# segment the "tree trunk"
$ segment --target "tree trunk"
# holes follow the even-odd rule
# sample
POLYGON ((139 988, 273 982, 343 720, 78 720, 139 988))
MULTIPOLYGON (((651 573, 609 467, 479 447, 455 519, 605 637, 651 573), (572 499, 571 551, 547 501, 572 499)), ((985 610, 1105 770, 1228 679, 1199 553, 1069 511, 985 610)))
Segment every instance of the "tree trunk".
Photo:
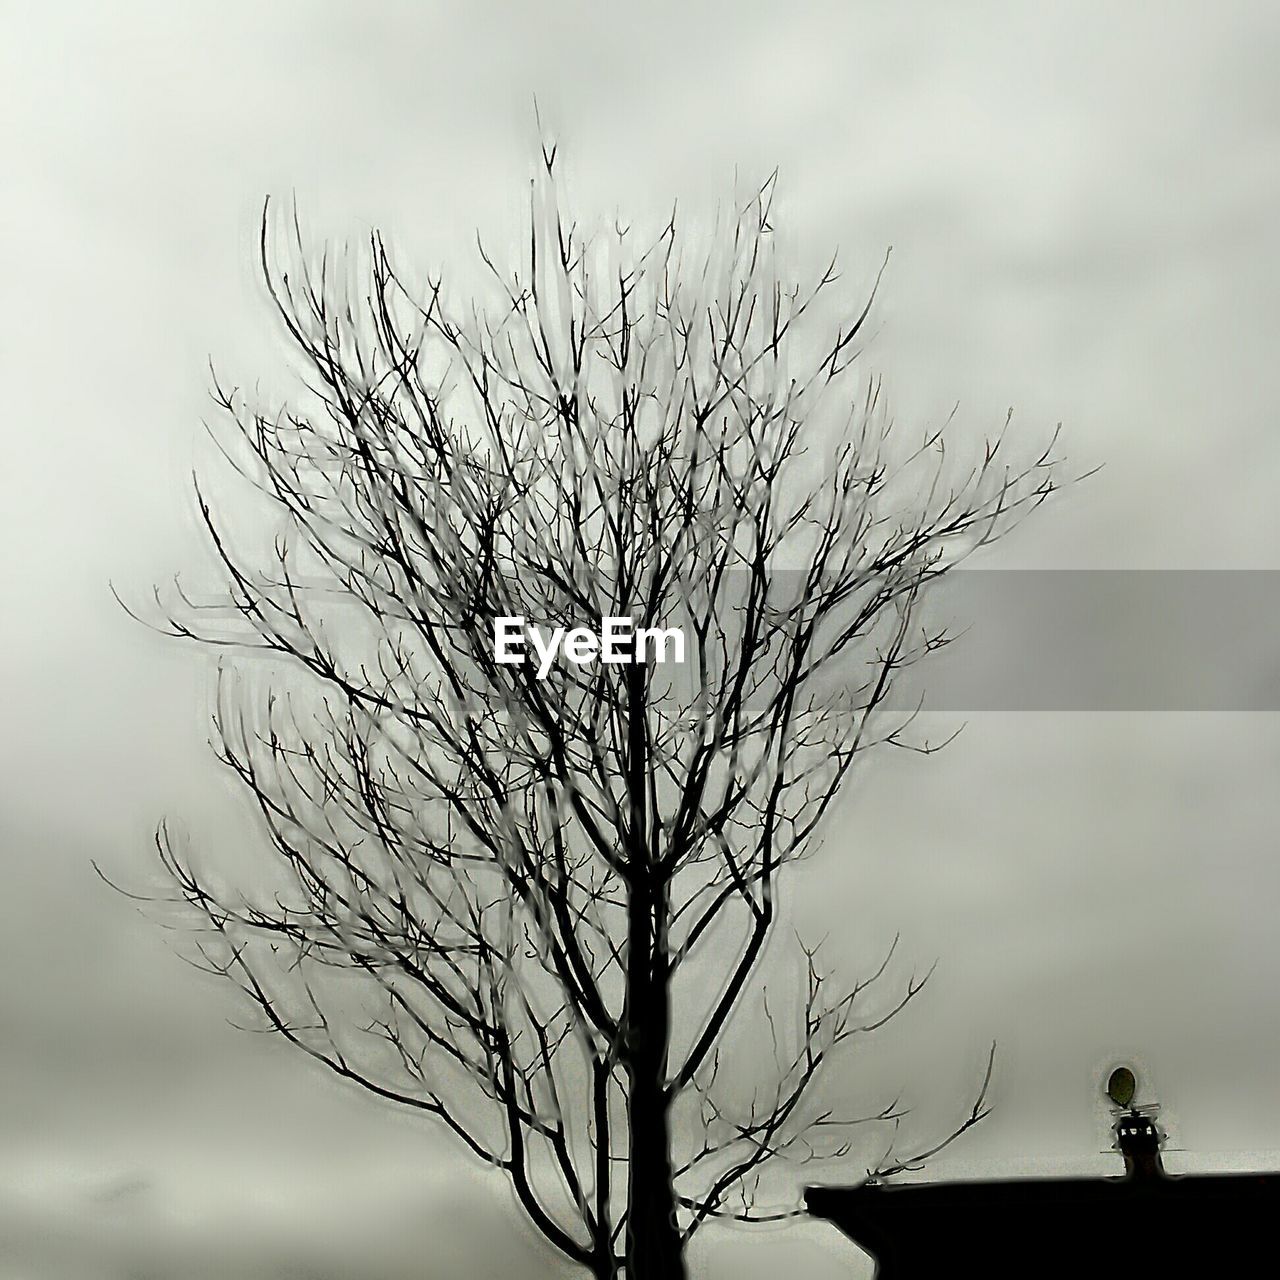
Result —
POLYGON ((670 996, 667 969, 667 887, 661 871, 651 863, 649 844, 647 754, 643 668, 635 663, 628 668, 628 785, 630 805, 629 860, 632 873, 629 891, 624 1049, 628 1091, 628 1211, 625 1246, 627 1280, 684 1280, 686 1274, 677 1219, 670 1152, 669 1105, 665 1087, 666 1064, 670 1034, 670 996))
POLYGON ((629 1138, 628 1214, 625 1251, 627 1280, 683 1280, 686 1274, 677 1220, 670 1153, 669 1108, 665 1090, 665 1069, 670 1027, 670 1003, 666 977, 653 962, 661 953, 662 928, 654 929, 655 911, 633 903, 632 956, 643 955, 641 965, 631 964, 627 1063, 629 1138), (643 975, 634 971, 643 966, 643 975))

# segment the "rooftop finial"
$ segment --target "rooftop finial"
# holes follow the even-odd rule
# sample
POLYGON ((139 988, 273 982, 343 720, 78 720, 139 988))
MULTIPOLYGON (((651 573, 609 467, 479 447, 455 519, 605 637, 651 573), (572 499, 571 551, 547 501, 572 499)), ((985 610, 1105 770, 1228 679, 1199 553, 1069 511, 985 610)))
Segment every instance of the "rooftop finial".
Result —
POLYGON ((1160 1152, 1163 1136, 1151 1117, 1133 1103, 1137 1088, 1137 1078, 1132 1069, 1122 1065, 1113 1070, 1108 1080, 1106 1092, 1111 1102, 1122 1110, 1115 1123, 1117 1144, 1124 1158, 1126 1174, 1130 1179, 1160 1178, 1164 1174, 1160 1152))
POLYGON ((1136 1091, 1136 1077, 1133 1071, 1128 1067, 1123 1065, 1116 1068, 1110 1075, 1106 1090, 1108 1096, 1114 1104, 1122 1108, 1129 1108, 1136 1091))

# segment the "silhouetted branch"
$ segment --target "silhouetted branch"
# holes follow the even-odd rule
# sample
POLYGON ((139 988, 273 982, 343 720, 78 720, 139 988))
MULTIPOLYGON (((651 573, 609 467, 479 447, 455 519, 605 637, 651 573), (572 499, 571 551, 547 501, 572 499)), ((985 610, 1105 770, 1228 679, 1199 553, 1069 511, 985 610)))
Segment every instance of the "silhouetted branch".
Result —
MULTIPOLYGON (((931 584, 1044 500, 1059 483, 1051 449, 1016 467, 997 437, 970 466, 951 464, 941 427, 907 442, 888 416, 878 378, 857 379, 856 347, 881 280, 830 327, 815 306, 839 281, 834 262, 808 284, 784 280, 772 252, 773 176, 703 242, 671 220, 637 249, 627 228, 593 239, 561 220, 551 147, 532 193, 527 265, 512 273, 478 246, 493 301, 456 308, 439 280, 412 289, 378 233, 354 259, 363 284, 344 288, 350 264, 310 257, 296 218, 263 209, 261 272, 303 378, 289 405, 260 407, 214 375, 213 398, 230 435, 218 444, 278 519, 267 548, 240 549, 200 483, 196 501, 226 592, 202 603, 177 586, 169 633, 272 658, 270 683, 220 678, 215 726, 219 759, 253 799, 271 852, 267 880, 242 894, 197 871, 161 827, 159 853, 173 887, 200 921, 200 963, 237 985, 271 1031, 374 1094, 436 1117, 476 1156, 505 1170, 526 1213, 553 1245, 597 1276, 679 1276, 683 1242, 711 1216, 777 1217, 754 1200, 762 1168, 777 1159, 848 1153, 851 1127, 898 1124, 898 1103, 843 1118, 814 1101, 837 1056, 897 1013, 924 985, 913 979, 884 1014, 863 1011, 869 979, 837 994, 807 947, 798 1020, 784 1019, 762 976, 784 869, 808 853, 854 762, 880 744, 930 751, 888 707, 898 673, 947 642, 921 629, 919 606, 931 584), (689 650, 681 666, 561 665, 548 675, 496 660, 493 623, 512 616, 564 627, 615 617, 684 630, 689 650), (758 999, 775 1062, 774 1088, 742 1112, 716 1097, 727 1027, 758 999), (691 1101, 703 1110, 702 1145, 680 1154, 670 1115, 691 1101)), ((970 1118, 941 1144, 876 1172, 885 1177, 939 1151, 983 1115, 991 1068, 970 1118)))

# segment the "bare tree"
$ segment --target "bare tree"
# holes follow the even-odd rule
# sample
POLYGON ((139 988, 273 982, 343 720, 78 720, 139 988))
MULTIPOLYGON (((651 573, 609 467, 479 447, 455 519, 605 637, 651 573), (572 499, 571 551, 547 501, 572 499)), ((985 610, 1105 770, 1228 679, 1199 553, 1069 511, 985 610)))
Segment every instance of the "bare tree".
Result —
MULTIPOLYGON (((887 1002, 867 995, 887 968, 840 987, 813 948, 798 947, 794 999, 766 990, 765 972, 785 973, 778 880, 808 850, 854 761, 878 743, 929 751, 887 701, 899 672, 946 640, 922 630, 919 606, 928 585, 1053 492, 1060 470, 1049 450, 1006 465, 1003 429, 964 466, 951 463, 941 426, 908 438, 887 416, 877 381, 855 364, 874 293, 838 313, 835 262, 805 287, 779 275, 772 229, 773 180, 728 210, 711 235, 687 236, 675 217, 637 248, 625 228, 587 237, 562 219, 553 150, 545 150, 531 192, 527 262, 510 272, 480 248, 490 297, 459 310, 438 281, 411 287, 377 234, 354 256, 309 258, 298 226, 263 212, 262 272, 304 377, 289 407, 266 408, 214 378, 226 452, 280 516, 270 555, 240 554, 198 482, 199 509, 225 575, 226 598, 166 604, 172 634, 270 655, 271 686, 221 673, 216 724, 220 758, 254 798, 269 838, 269 881, 232 892, 198 869, 162 825, 157 844, 177 895, 198 914, 202 962, 239 985, 274 1031, 343 1077, 445 1124, 474 1155, 505 1171, 526 1214, 555 1248, 597 1277, 680 1278, 688 1239, 716 1215, 758 1220, 795 1211, 762 1202, 760 1173, 773 1160, 848 1152, 853 1124, 897 1125, 896 1105, 843 1116, 821 1097, 833 1063, 920 991, 914 978, 887 1002), (538 662, 499 662, 494 625, 507 617, 566 627, 612 618, 683 631, 684 662, 563 662, 540 675, 538 662), (768 1080, 742 1090, 725 1062, 729 1028, 753 1017, 768 1080)), ((986 1081, 948 1139, 983 1116, 986 1081)), ((907 1167, 889 1148, 880 1173, 907 1167)))

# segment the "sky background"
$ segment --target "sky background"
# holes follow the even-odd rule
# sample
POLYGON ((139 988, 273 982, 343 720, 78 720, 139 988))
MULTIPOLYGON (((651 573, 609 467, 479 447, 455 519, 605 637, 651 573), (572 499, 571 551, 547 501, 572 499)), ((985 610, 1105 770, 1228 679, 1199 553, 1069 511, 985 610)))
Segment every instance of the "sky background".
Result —
MULTIPOLYGON (((476 227, 500 245, 520 220, 535 141, 532 98, 561 145, 581 217, 659 219, 677 197, 690 215, 780 165, 780 226, 800 266, 839 246, 855 289, 894 245, 870 353, 905 424, 938 422, 958 402, 961 431, 998 426, 1010 405, 1031 439, 1061 420, 1069 458, 1104 471, 1050 506, 982 562, 987 568, 1278 569, 1280 238, 1280 10, 1270 3, 642 4, 35 3, 2 5, 4 474, 0 838, 0 1277, 430 1277, 535 1275, 542 1259, 501 1185, 474 1173, 447 1142, 344 1091, 289 1051, 230 1029, 227 998, 178 961, 159 932, 92 876, 90 858, 123 880, 147 875, 151 833, 160 815, 177 815, 207 849, 252 840, 252 826, 206 750, 210 673, 202 656, 153 639, 113 604, 108 581, 134 601, 178 570, 202 565, 188 474, 210 460, 202 435, 209 355, 240 380, 279 378, 279 347, 253 273, 254 233, 263 195, 294 193, 317 236, 357 239, 378 224, 421 270, 466 260, 476 227)), ((856 959, 900 932, 904 956, 941 967, 913 1023, 868 1061, 869 1085, 900 1072, 923 1133, 962 1105, 987 1041, 1000 1042, 992 1119, 931 1171, 938 1177, 1114 1169, 1098 1085, 1117 1059, 1134 1060, 1171 1136, 1170 1167, 1280 1167, 1277 806, 1280 724, 1273 713, 1024 712, 937 715, 967 729, 945 754, 877 759, 853 782, 821 855, 796 883, 796 911, 856 959)), ((867 1273, 831 1228, 809 1223, 779 1233, 717 1233, 697 1255, 698 1274, 724 1276, 785 1265, 798 1280, 867 1273)))

